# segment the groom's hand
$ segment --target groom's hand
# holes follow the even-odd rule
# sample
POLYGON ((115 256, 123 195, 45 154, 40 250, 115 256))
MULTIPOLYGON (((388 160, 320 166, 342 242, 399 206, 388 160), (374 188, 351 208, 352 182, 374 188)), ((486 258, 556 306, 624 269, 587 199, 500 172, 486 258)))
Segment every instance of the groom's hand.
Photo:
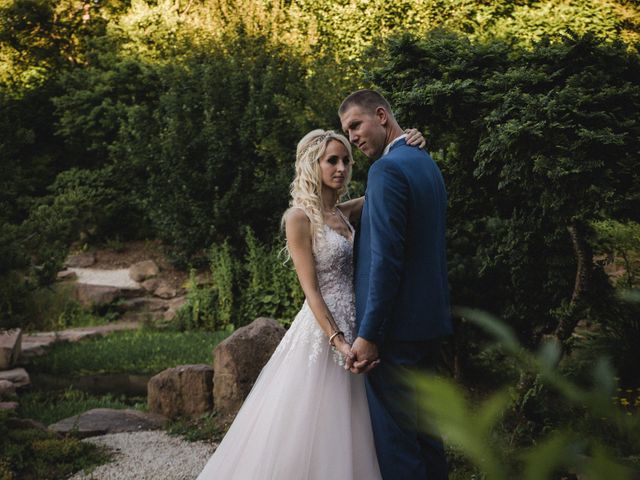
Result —
POLYGON ((373 369, 379 364, 378 353, 378 349, 375 343, 369 341, 359 336, 354 342, 351 349, 354 358, 348 359, 347 361, 347 365, 352 373, 365 373, 373 369))

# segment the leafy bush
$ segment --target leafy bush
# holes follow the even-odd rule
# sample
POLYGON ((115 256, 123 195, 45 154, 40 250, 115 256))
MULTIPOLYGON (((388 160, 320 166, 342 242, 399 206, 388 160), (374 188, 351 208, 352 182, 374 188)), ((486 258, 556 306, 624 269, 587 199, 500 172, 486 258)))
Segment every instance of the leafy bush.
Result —
POLYGON ((621 257, 624 269, 624 277, 617 280, 615 284, 628 288, 634 288, 638 276, 640 248, 640 223, 631 221, 626 223, 622 223, 614 220, 603 220, 605 221, 594 222, 593 226, 597 234, 596 244, 600 251, 606 254, 608 258, 615 262, 615 257, 621 257))
POLYGON ((640 453, 640 418, 636 412, 621 411, 612 400, 616 391, 614 373, 605 361, 592 362, 593 367, 590 387, 585 387, 572 382, 559 373, 555 366, 561 351, 557 342, 546 343, 536 355, 523 348, 510 328, 489 315, 473 310, 459 308, 458 313, 484 329, 499 343, 502 350, 516 361, 521 371, 534 373, 539 391, 546 389, 556 392, 553 403, 546 406, 563 412, 557 423, 550 424, 547 430, 523 446, 508 441, 509 427, 498 433, 500 424, 508 420, 512 405, 509 390, 503 389, 490 395, 476 407, 470 405, 463 389, 444 378, 417 376, 420 405, 426 420, 422 427, 431 432, 435 426, 452 446, 474 464, 486 477, 491 479, 524 478, 531 480, 544 480, 569 471, 578 472, 590 478, 630 479, 637 467, 627 457, 640 453), (573 416, 567 415, 571 410, 581 418, 586 418, 588 422, 575 422, 573 416), (609 427, 598 430, 592 426, 599 423, 609 427))
POLYGON ((289 325, 304 302, 304 296, 291 262, 287 260, 279 235, 270 243, 261 243, 248 226, 245 230, 245 245, 243 249, 233 250, 227 241, 221 245, 213 244, 210 249, 210 261, 212 276, 212 284, 198 285, 193 271, 188 285, 187 302, 178 313, 177 322, 180 329, 201 328, 212 331, 218 329, 228 329, 243 326, 262 316, 272 317, 285 325, 289 325))
POLYGON ((247 250, 243 267, 244 276, 246 283, 241 284, 240 316, 241 322, 245 324, 260 316, 265 316, 277 319, 287 325, 291 323, 304 301, 304 296, 295 271, 283 248, 281 238, 277 237, 270 245, 259 243, 249 228, 246 233, 247 250))
POLYGON ((90 469, 98 465, 105 463, 110 459, 110 455, 104 448, 69 437, 60 439, 55 433, 36 429, 11 429, 7 424, 8 416, 6 412, 0 412, 0 449, 3 453, 0 463, 0 478, 33 480, 45 478, 66 478, 70 475, 82 469, 90 469))
POLYGON ((449 193, 448 230, 448 254, 453 303, 475 305, 495 312, 513 326, 522 341, 534 346, 545 333, 556 332, 566 338, 581 317, 595 318, 602 313, 604 300, 612 294, 601 268, 593 264, 591 222, 605 219, 630 220, 637 218, 640 181, 633 152, 640 148, 640 123, 635 112, 640 106, 640 89, 634 79, 640 76, 640 58, 624 44, 603 42, 590 35, 566 37, 561 41, 544 40, 526 49, 498 41, 472 42, 462 36, 436 30, 420 39, 406 36, 390 43, 382 67, 372 72, 372 80, 388 94, 403 123, 422 127, 429 141, 429 147, 441 167, 449 193))
POLYGON ((214 331, 222 328, 218 306, 217 290, 208 285, 201 285, 197 283, 195 272, 193 269, 186 285, 187 291, 186 302, 178 311, 172 325, 181 331, 199 329, 214 331))

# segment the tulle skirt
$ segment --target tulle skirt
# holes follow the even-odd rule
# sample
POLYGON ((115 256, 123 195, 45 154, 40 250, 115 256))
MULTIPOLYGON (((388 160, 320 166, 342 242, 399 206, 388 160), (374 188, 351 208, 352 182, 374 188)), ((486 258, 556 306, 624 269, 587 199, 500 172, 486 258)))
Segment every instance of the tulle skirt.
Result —
POLYGON ((309 309, 303 308, 271 358, 262 371, 225 437, 199 476, 197 480, 250 480, 254 479, 303 480, 373 480, 381 478, 375 452, 364 383, 364 376, 352 374, 337 364, 325 337, 320 331, 309 309))

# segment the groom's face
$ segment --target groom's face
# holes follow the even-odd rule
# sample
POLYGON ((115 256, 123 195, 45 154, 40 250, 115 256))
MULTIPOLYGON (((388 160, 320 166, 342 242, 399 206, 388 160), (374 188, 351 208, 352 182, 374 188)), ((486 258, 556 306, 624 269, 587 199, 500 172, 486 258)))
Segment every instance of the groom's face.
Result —
POLYGON ((384 151, 386 138, 386 131, 384 125, 386 117, 378 115, 377 112, 369 112, 360 106, 354 105, 345 110, 340 117, 343 131, 348 137, 350 142, 362 151, 368 158, 375 159, 379 158, 384 151))

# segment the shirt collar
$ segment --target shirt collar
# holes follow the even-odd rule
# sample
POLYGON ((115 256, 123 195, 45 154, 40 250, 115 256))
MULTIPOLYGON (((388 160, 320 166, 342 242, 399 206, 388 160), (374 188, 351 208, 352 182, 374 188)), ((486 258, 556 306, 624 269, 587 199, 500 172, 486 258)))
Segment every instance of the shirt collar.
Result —
POLYGON ((383 153, 383 155, 385 155, 389 153, 391 147, 400 140, 407 137, 407 134, 403 134, 399 136, 398 136, 387 145, 383 153))

